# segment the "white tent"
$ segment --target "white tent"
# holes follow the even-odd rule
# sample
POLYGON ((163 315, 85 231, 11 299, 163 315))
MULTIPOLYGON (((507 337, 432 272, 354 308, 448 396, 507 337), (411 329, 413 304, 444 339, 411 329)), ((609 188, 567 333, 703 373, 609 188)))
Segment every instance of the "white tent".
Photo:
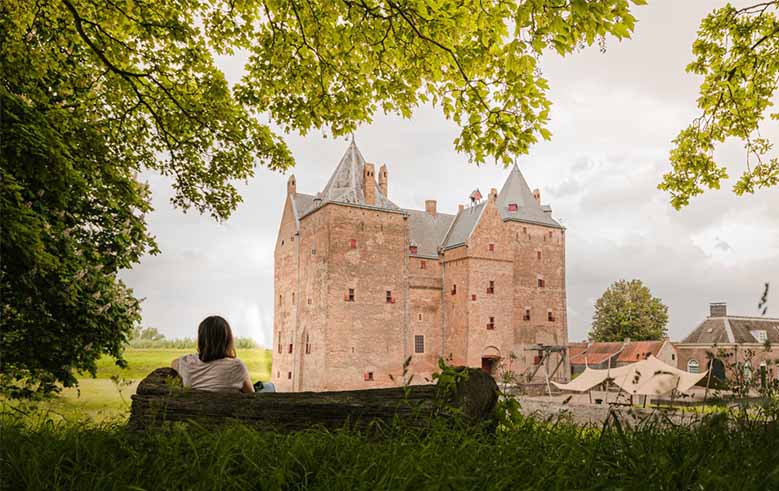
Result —
POLYGON ((585 392, 610 379, 625 392, 632 395, 645 395, 656 396, 666 394, 674 390, 685 392, 706 376, 707 372, 693 374, 673 367, 650 355, 647 359, 613 369, 594 369, 586 368, 584 372, 571 382, 567 384, 553 382, 559 389, 580 392, 585 392))

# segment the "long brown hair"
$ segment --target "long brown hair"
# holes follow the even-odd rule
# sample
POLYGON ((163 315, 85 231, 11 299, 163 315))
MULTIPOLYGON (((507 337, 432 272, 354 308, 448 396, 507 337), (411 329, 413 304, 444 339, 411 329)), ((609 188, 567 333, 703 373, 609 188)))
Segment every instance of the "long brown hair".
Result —
POLYGON ((235 358, 236 356, 232 331, 228 322, 220 316, 209 316, 200 323, 198 329, 198 354, 201 361, 208 362, 225 358, 235 358))

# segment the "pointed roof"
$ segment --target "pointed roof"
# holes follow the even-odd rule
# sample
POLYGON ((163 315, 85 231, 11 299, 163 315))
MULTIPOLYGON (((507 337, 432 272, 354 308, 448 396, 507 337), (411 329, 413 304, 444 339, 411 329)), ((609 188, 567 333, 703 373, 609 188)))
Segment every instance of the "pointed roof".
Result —
POLYGON ((537 202, 524 177, 515 162, 510 173, 497 197, 497 205, 503 219, 534 223, 559 228, 563 227, 551 217, 551 208, 547 205, 541 205, 537 202), (509 204, 517 204, 517 211, 509 211, 509 204))
POLYGON ((365 160, 353 139, 320 195, 323 202, 333 202, 353 204, 398 210, 400 208, 382 194, 374 179, 375 195, 375 204, 369 206, 365 199, 363 176, 365 160))

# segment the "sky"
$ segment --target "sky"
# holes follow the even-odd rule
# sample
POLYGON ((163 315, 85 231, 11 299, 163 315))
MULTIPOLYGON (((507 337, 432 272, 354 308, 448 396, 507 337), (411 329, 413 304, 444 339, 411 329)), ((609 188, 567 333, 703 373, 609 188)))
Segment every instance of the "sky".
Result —
MULTIPOLYGON (((764 283, 772 283, 768 316, 779 317, 779 188, 739 197, 731 193, 733 178, 716 191, 708 191, 679 212, 669 205, 669 196, 656 188, 669 166, 667 158, 673 139, 698 113, 695 103, 700 78, 685 72, 700 19, 726 2, 707 0, 662 1, 634 9, 638 20, 632 39, 620 42, 609 38, 605 54, 595 46, 562 58, 553 53, 542 59, 542 70, 550 85, 552 140, 535 145, 516 160, 531 188, 540 188, 543 202, 551 205, 554 215, 566 228, 566 255, 569 340, 585 340, 592 321, 594 301, 617 279, 640 279, 668 306, 670 339, 681 340, 707 315, 709 302, 727 302, 729 314, 755 315, 764 283)), ((313 131, 305 136, 285 135, 297 165, 285 174, 257 168, 255 177, 238 188, 245 200, 226 223, 190 212, 185 213, 169 204, 172 193, 169 179, 151 173, 143 174, 152 189, 154 210, 147 219, 162 253, 144 257, 140 264, 120 275, 142 301, 143 325, 156 328, 169 337, 195 337, 198 323, 210 313, 226 316, 237 336, 251 337, 266 347, 273 343, 273 252, 290 173, 296 175, 298 192, 314 194, 322 189, 349 144, 346 138, 332 139, 313 131)), ((389 198, 401 207, 423 209, 425 199, 437 199, 439 212, 454 213, 475 186, 484 191, 502 186, 509 170, 493 163, 477 167, 453 149, 458 128, 433 107, 423 106, 409 119, 380 115, 355 133, 356 142, 367 161, 389 166, 389 198)), ((746 164, 741 143, 728 141, 718 149, 715 157, 728 163, 731 176, 738 176, 746 164)), ((230 82, 240 80, 245 57, 239 55, 216 59, 230 82)), ((766 121, 760 128, 764 135, 779 136, 779 123, 766 121)))

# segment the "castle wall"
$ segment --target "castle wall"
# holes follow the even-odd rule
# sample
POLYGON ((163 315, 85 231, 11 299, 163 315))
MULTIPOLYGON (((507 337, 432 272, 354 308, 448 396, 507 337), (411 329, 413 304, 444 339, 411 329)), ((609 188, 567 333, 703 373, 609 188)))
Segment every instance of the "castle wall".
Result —
POLYGON ((291 200, 288 194, 285 205, 279 230, 274 256, 274 341, 272 356, 272 380, 281 392, 292 390, 292 381, 294 348, 297 332, 297 323, 296 306, 293 302, 293 293, 295 297, 294 302, 297 302, 298 255, 296 237, 296 222, 292 208, 291 200), (293 349, 293 353, 289 352, 291 345, 293 349))

